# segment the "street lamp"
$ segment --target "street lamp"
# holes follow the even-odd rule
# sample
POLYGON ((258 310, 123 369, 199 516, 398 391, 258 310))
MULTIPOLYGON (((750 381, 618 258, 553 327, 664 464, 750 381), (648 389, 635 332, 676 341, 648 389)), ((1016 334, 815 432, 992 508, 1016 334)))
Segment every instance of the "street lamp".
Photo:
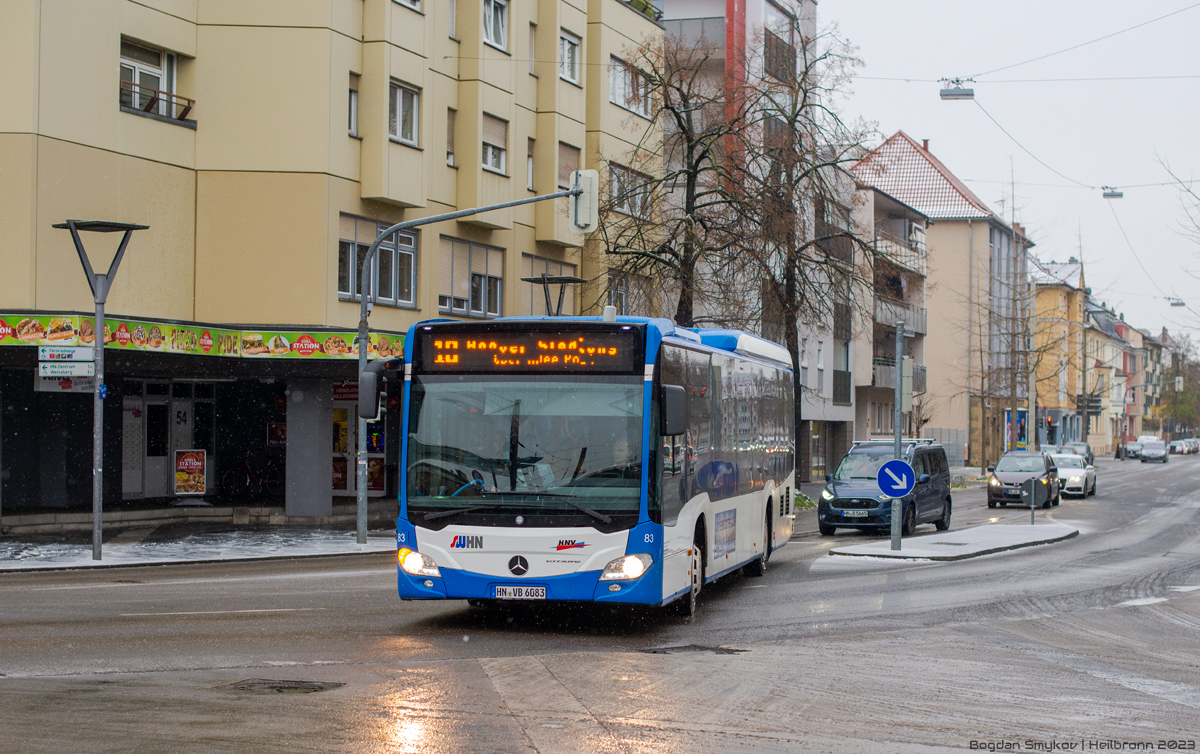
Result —
POLYGON ((952 79, 939 79, 940 83, 947 85, 939 91, 941 100, 974 100, 974 89, 964 87, 964 83, 974 83, 972 78, 954 78, 952 79))
POLYGON ((104 309, 108 293, 133 231, 147 229, 148 225, 143 225, 106 221, 90 221, 68 220, 64 223, 52 224, 52 228, 69 230, 76 250, 93 293, 95 308, 94 339, 94 430, 93 465, 93 560, 101 560, 102 554, 103 473, 103 401, 108 394, 104 379, 104 309), (123 237, 106 274, 98 274, 94 271, 79 235, 79 231, 85 231, 106 233, 123 232, 123 237))
POLYGON ((1114 187, 1108 186, 1103 186, 1103 198, 1108 199, 1118 199, 1123 198, 1123 192, 1114 187))

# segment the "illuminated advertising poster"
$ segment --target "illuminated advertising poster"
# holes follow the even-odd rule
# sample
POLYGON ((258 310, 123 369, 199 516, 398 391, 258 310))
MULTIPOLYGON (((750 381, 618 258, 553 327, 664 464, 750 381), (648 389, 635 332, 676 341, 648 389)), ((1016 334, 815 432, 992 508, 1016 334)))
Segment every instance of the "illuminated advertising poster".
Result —
POLYGON ((0 345, 58 345, 62 346, 88 344, 94 340, 92 319, 86 320, 87 340, 81 339, 81 324, 78 317, 70 316, 25 316, 5 315, 0 317, 0 345))
MULTIPOLYGON (((358 359, 357 333, 344 332, 242 331, 240 347, 242 356, 248 358, 331 359, 358 359)), ((403 337, 372 333, 370 336, 368 358, 389 357, 403 353, 403 337)))
POLYGON ((206 451, 199 449, 175 450, 174 455, 175 480, 174 489, 176 495, 206 495, 206 451))
POLYGON ((237 357, 239 353, 240 333, 236 331, 117 319, 105 319, 104 341, 106 349, 183 354, 237 357))

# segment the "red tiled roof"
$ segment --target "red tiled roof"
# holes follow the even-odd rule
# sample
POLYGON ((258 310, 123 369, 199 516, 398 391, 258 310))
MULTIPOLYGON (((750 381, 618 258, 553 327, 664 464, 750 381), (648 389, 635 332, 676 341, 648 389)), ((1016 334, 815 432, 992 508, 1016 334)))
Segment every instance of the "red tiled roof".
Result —
POLYGON ((891 137, 852 167, 850 171, 857 179, 874 187, 911 206, 932 219, 999 218, 935 157, 901 130, 891 137))

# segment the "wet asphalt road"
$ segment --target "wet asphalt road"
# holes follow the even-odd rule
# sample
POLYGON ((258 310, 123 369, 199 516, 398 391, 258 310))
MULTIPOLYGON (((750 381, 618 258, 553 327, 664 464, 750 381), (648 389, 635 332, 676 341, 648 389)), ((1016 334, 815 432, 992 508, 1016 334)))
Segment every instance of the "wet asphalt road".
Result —
MULTIPOLYGON (((774 555, 764 579, 733 577, 706 589, 694 619, 592 608, 480 611, 459 603, 402 603, 395 597, 393 556, 0 575, 0 752, 251 752, 286 751, 508 752, 945 751, 988 749, 1101 751, 1132 742, 1163 750, 1200 747, 1200 457, 1186 457, 1162 466, 1100 459, 1100 493, 1036 515, 1079 527, 1081 536, 1061 543, 951 563, 878 562, 825 556, 830 545, 864 536, 840 530, 836 537, 800 536, 774 555), (346 685, 314 693, 255 693, 220 687, 248 679, 321 681, 346 685), (680 645, 721 648, 725 651, 645 652, 647 648, 680 645)), ((988 510, 981 489, 955 491, 954 529, 987 521, 1028 522, 1028 509, 988 510)))

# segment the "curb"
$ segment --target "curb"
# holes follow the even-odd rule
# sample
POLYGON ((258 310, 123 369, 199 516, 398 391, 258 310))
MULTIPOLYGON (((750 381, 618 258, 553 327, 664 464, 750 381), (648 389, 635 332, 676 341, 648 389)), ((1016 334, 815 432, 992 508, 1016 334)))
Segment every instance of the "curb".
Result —
POLYGON ((831 556, 882 558, 904 560, 922 560, 944 562, 964 560, 985 555, 1064 541, 1076 537, 1080 532, 1076 530, 1065 535, 1049 539, 991 548, 986 550, 958 555, 936 556, 909 555, 899 554, 854 553, 838 552, 831 549, 827 554, 831 556))

